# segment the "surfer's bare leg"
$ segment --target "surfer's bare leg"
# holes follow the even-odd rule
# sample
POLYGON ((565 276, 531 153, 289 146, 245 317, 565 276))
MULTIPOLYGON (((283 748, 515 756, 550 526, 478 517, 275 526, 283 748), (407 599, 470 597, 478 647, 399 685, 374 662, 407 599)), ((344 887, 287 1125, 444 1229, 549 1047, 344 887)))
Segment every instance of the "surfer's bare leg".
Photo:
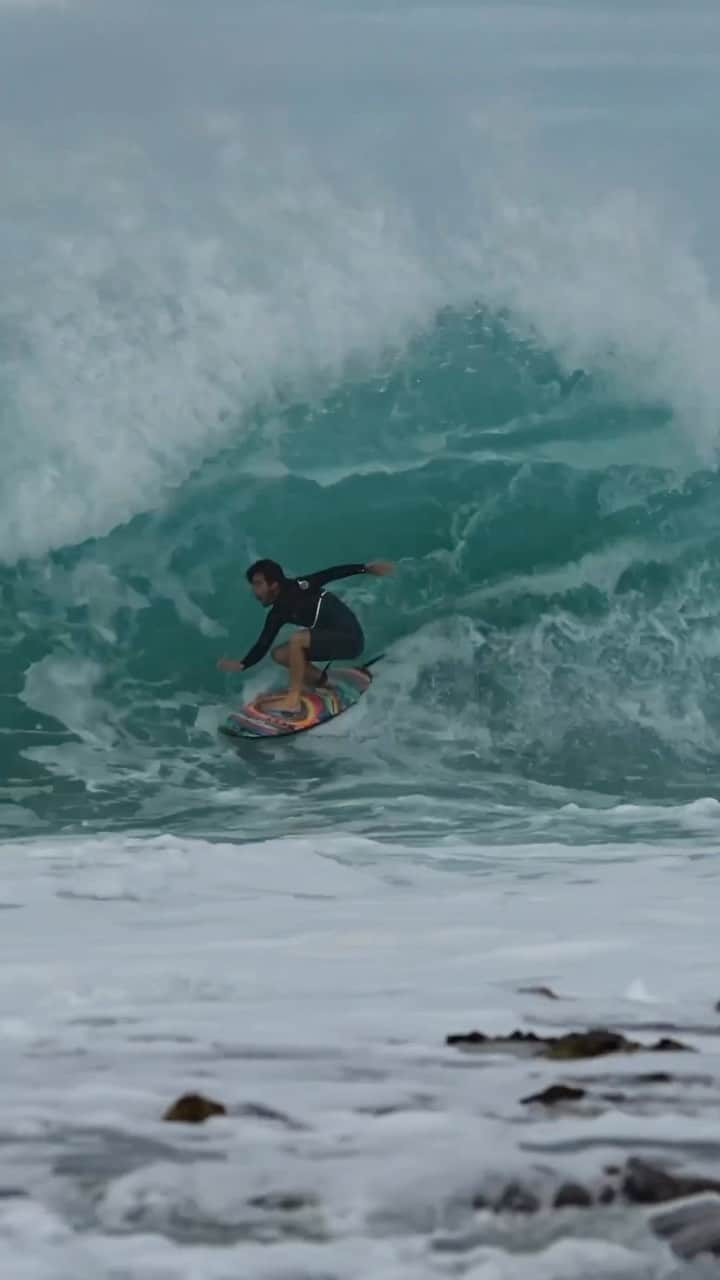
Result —
MULTIPOLYGON (((306 661, 305 674, 303 678, 303 683, 312 687, 325 682, 325 674, 308 659, 306 654, 306 661)), ((273 649, 272 654, 273 661, 282 666, 289 668, 290 664, 290 645, 286 643, 273 649)))
POLYGON ((298 711, 301 706, 301 693, 306 674, 308 663, 307 653, 311 639, 311 632, 307 630, 301 630, 292 635, 287 645, 290 680, 287 694, 267 700, 275 711, 298 711))

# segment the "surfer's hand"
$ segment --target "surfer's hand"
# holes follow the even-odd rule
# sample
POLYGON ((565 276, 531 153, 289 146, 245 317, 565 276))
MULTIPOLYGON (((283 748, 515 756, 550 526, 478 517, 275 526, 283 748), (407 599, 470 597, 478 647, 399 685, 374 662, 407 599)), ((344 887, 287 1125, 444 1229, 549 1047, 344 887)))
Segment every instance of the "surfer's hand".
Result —
POLYGON ((386 561, 376 561, 367 563, 366 568, 367 572, 376 576, 387 576, 392 575, 395 571, 395 567, 394 563, 386 561))
POLYGON ((240 672, 244 670, 244 664, 239 661, 226 658, 221 658, 217 664, 217 670, 224 672, 240 672))

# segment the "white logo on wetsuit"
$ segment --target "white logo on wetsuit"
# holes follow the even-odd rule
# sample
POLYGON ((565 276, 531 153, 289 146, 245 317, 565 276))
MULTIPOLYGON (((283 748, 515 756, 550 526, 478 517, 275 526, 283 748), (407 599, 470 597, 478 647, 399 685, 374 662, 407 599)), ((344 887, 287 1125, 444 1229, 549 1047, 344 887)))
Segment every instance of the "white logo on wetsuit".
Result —
MULTIPOLYGON (((321 608, 325 594, 325 591, 320 591, 314 618, 310 625, 310 629, 314 629, 317 624, 321 608)), ((309 581, 305 579, 297 579, 296 581, 299 588, 303 591, 307 591, 310 587, 309 581)))

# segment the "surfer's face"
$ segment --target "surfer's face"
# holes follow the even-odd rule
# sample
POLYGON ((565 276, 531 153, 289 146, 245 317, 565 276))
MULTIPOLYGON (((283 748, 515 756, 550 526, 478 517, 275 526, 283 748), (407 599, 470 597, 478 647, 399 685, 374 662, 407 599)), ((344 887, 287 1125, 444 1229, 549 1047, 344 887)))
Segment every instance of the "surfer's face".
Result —
POLYGON ((279 590, 279 584, 275 582, 270 582, 261 574, 254 574, 251 581, 251 588, 256 598, 263 606, 267 607, 271 605, 277 597, 279 590))

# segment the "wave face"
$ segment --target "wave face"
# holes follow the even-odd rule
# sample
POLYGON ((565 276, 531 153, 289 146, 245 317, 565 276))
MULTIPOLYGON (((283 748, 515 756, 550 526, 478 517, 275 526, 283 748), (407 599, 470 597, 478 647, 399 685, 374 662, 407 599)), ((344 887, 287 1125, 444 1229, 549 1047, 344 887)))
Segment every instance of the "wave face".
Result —
MULTIPOLYGON (((609 148, 603 114, 579 105, 576 90, 534 112, 494 92, 479 117, 465 90, 448 98, 447 85, 472 68, 455 62, 475 18, 461 6, 444 16, 409 5, 385 15, 385 63, 377 71, 376 8, 340 9, 325 49, 313 44, 321 18, 309 7, 302 27, 285 12, 298 80, 287 79, 279 49, 261 125, 246 110, 259 86, 247 78, 228 107, 190 37, 193 7, 179 7, 174 49, 201 104, 153 117, 154 77, 148 72, 143 122, 95 136, 70 109, 52 137, 19 98, 1 217, 0 422, 4 460, 0 509, 1 813, 7 827, 166 826, 263 834, 282 811, 288 829, 313 824, 453 831, 590 794, 599 806, 621 798, 691 799, 705 793, 719 751, 720 486, 716 466, 720 310, 715 299, 712 245, 700 216, 691 238, 681 209, 661 209, 650 171, 629 181, 631 148, 609 148), (400 563, 396 579, 339 587, 358 612, 373 650, 387 653, 372 692, 353 716, 301 742, 234 753, 217 743, 216 725, 239 690, 214 671, 218 655, 243 652, 263 621, 243 582, 246 563, 262 553, 301 573, 337 561, 391 556, 400 563), (377 103, 358 121, 351 84, 340 93, 333 73, 344 23, 355 39, 359 71, 385 76, 384 132, 370 165, 365 147, 382 113, 377 103), (414 88, 401 81, 408 28, 417 61, 437 56, 446 70, 408 110, 414 88), (578 112, 594 139, 595 175, 578 162, 578 112), (302 90, 322 64, 314 107, 302 90)), ((132 19, 107 34, 83 12, 49 11, 45 22, 102 53, 111 34, 116 65, 131 57, 132 19)), ((19 9, 6 15, 9 60, 38 41, 38 17, 19 9)), ((515 9, 488 12, 489 56, 515 9)), ((250 47, 271 47, 271 19, 253 15, 250 47)), ((218 20, 216 83, 232 76, 218 20)), ((526 8, 528 50, 541 59, 540 26, 526 8)), ((627 18, 623 48, 641 41, 642 29, 627 18)), ((158 13, 147 19, 147 45, 162 37, 158 13)), ((271 673, 262 668, 244 686, 256 691, 271 673)), ((73 85, 76 112, 93 86, 73 85)), ((655 156, 659 138, 647 132, 643 156, 655 156)))

